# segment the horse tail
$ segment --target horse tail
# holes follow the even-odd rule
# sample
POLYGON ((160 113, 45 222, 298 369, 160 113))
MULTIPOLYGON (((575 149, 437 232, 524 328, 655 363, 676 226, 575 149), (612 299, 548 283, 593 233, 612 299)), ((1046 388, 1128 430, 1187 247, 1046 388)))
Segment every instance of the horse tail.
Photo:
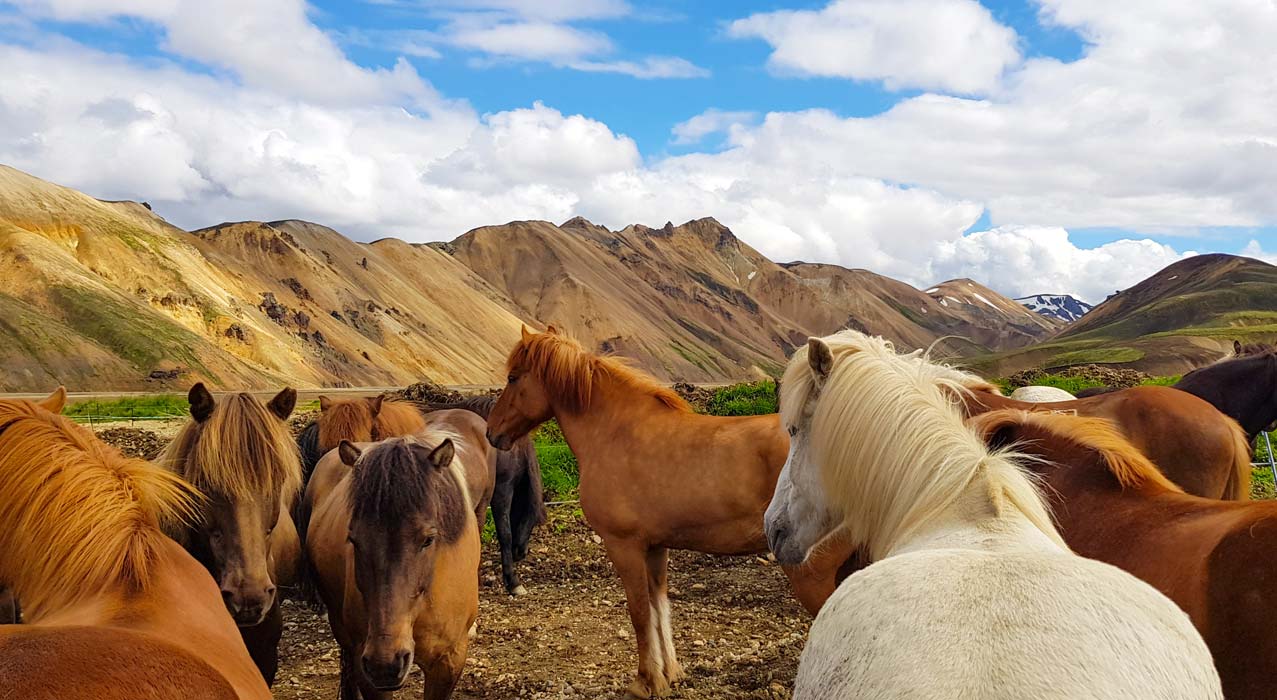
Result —
POLYGON ((1252 472, 1252 454, 1251 445, 1244 431, 1236 421, 1230 418, 1226 418, 1233 440, 1233 469, 1226 484, 1222 499, 1244 501, 1250 499, 1252 472))

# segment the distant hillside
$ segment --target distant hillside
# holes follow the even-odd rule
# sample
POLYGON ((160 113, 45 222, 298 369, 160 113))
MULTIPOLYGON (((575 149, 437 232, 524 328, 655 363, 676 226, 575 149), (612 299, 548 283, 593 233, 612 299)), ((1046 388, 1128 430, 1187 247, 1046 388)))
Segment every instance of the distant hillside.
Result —
POLYGON ((927 347, 945 335, 938 352, 966 355, 1017 348, 1048 336, 1058 325, 969 280, 938 296, 868 271, 808 263, 774 264, 711 218, 657 228, 635 225, 614 232, 579 218, 564 223, 516 222, 473 230, 448 243, 414 245, 393 239, 357 244, 331 228, 300 221, 225 223, 189 233, 169 224, 142 203, 105 202, 0 165, 0 391, 41 391, 58 382, 82 390, 175 390, 201 379, 219 387, 394 385, 426 378, 445 383, 498 384, 506 355, 521 325, 558 324, 595 350, 625 355, 666 380, 726 381, 777 372, 791 351, 808 338, 850 326, 889 337, 905 348, 927 347))
POLYGON ((1039 294, 1015 299, 1016 302, 1039 314, 1069 323, 1076 321, 1090 311, 1093 306, 1067 294, 1039 294))
POLYGON ((1177 374, 1217 359, 1230 350, 1234 338, 1246 342, 1272 342, 1277 339, 1277 267, 1256 259, 1222 254, 1209 254, 1178 261, 1140 283, 1109 298, 1055 336, 1039 344, 1013 351, 971 358, 971 365, 992 374, 1004 374, 1033 367, 1054 367, 1095 362, 1126 366, 1158 374, 1177 374))

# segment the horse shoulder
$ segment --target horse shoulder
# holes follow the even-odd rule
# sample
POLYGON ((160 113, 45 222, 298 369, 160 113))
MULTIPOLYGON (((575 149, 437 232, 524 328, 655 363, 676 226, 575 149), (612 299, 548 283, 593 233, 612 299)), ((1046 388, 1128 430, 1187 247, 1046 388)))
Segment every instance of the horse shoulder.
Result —
POLYGON ((419 658, 428 659, 445 658, 460 646, 467 644, 469 632, 478 615, 479 601, 478 579, 475 572, 479 565, 481 544, 477 528, 470 524, 464 530, 462 536, 438 555, 429 594, 430 603, 414 624, 414 637, 419 658))

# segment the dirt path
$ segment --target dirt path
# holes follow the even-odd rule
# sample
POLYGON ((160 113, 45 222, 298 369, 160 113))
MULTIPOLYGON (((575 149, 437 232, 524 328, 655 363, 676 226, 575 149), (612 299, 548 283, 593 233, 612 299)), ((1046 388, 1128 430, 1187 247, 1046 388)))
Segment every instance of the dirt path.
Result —
MULTIPOLYGON (((632 631, 625 608, 624 595, 601 547, 587 527, 570 514, 560 513, 538 533, 520 573, 531 594, 517 599, 506 596, 490 572, 481 593, 479 635, 471 646, 465 672, 454 698, 504 700, 515 698, 624 698, 636 661, 632 631)), ((676 647, 689 676, 672 697, 694 699, 753 698, 771 700, 788 697, 809 622, 806 614, 788 593, 786 578, 778 567, 758 557, 717 557, 679 552, 671 556, 671 595, 676 647)), ((288 601, 279 677, 274 696, 286 700, 337 697, 338 659, 325 616, 288 601)), ((416 671, 398 699, 420 696, 420 676, 416 671)), ((492 572, 497 550, 494 543, 485 547, 485 571, 492 572)))

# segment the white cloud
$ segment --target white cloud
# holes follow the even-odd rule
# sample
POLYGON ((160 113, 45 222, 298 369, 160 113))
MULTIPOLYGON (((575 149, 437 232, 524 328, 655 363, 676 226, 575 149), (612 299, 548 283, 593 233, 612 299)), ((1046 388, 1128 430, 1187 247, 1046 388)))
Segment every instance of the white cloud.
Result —
POLYGON ((1248 243, 1239 253, 1240 255, 1257 259, 1267 262, 1271 264, 1277 265, 1277 251, 1265 251, 1257 240, 1252 239, 1248 243))
POLYGON ((624 0, 426 0, 425 5, 433 8, 474 11, 478 10, 503 11, 532 19, 557 22, 579 20, 613 19, 630 15, 634 12, 630 4, 624 0))
POLYGON ((726 111, 715 109, 710 109, 674 126, 671 132, 673 137, 673 143, 683 145, 699 143, 706 137, 710 135, 729 131, 735 127, 755 122, 759 116, 756 112, 742 111, 726 111))
POLYGON ((927 267, 929 276, 935 281, 963 277, 976 279, 1008 296, 1017 297, 1040 293, 1068 293, 1091 303, 1098 303, 1114 292, 1135 284, 1177 260, 1196 253, 1179 253, 1170 247, 1151 240, 1119 240, 1090 249, 1079 248, 1070 241, 1068 233, 1063 228, 1007 226, 970 234, 955 240, 940 242, 927 267))
POLYGON ((684 78, 705 78, 711 76, 709 71, 680 57, 647 57, 640 61, 574 61, 568 64, 573 69, 585 72, 616 73, 640 79, 684 78))
POLYGON ((774 48, 768 64, 779 73, 881 81, 890 89, 917 87, 964 94, 989 92, 997 87, 1004 71, 1020 61, 1016 32, 996 21, 987 9, 974 0, 835 0, 820 10, 762 12, 730 23, 727 34, 735 38, 762 38, 774 48))
POLYGON ((480 51, 492 56, 558 63, 569 62, 583 56, 609 52, 614 47, 605 35, 547 22, 504 22, 494 23, 466 21, 454 24, 446 33, 448 43, 458 47, 480 51))

